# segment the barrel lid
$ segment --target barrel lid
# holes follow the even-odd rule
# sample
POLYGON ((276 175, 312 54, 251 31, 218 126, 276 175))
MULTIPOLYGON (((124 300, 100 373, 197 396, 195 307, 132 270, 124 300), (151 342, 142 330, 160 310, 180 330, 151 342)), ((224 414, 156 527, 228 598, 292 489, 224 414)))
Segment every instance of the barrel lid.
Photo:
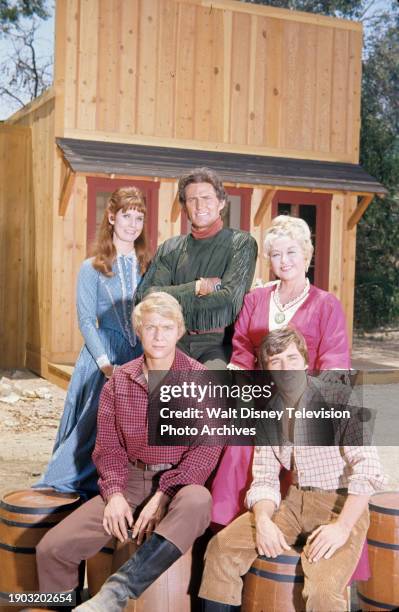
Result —
POLYGON ((65 493, 57 492, 53 489, 27 489, 10 492, 4 495, 3 499, 0 503, 0 508, 12 512, 18 512, 22 514, 42 514, 46 513, 51 514, 73 509, 79 505, 79 500, 80 496, 76 493, 65 493))
POLYGON ((370 498, 369 505, 370 510, 387 514, 399 515, 399 491, 389 491, 375 494, 370 498))

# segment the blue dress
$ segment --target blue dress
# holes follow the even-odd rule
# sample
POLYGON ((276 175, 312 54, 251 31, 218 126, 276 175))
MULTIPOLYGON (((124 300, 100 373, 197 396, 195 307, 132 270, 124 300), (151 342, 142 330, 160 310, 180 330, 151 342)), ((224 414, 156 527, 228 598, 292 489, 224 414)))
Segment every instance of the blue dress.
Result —
POLYGON ((77 492, 86 498, 98 493, 97 481, 98 476, 91 457, 95 445, 97 413, 99 397, 106 380, 100 368, 101 363, 107 360, 112 364, 123 364, 139 356, 142 352, 142 347, 133 330, 131 319, 136 288, 141 278, 135 252, 125 256, 119 255, 113 265, 114 276, 108 278, 93 268, 91 259, 84 260, 79 273, 77 291, 77 308, 79 327, 85 341, 75 366, 68 390, 64 408, 51 459, 44 474, 35 487, 50 486, 61 492, 77 492))

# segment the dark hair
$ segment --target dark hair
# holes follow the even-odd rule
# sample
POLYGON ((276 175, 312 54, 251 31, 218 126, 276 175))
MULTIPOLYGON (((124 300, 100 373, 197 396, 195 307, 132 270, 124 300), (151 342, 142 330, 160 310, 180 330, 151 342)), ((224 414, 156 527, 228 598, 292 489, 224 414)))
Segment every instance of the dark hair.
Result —
POLYGON ((106 276, 113 276, 112 265, 116 257, 116 251, 113 241, 113 235, 114 227, 109 221, 109 213, 116 215, 118 211, 123 210, 123 212, 132 209, 144 214, 144 225, 143 230, 134 243, 134 247, 139 264, 141 273, 145 272, 149 264, 150 258, 146 235, 146 206, 145 199, 141 191, 135 187, 121 187, 112 193, 107 203, 95 246, 93 250, 94 259, 93 264, 94 268, 106 276))
POLYGON ((270 333, 265 336, 260 346, 259 353, 259 359, 263 369, 267 369, 267 363, 269 358, 273 356, 281 353, 286 350, 291 343, 295 344, 299 352, 305 360, 305 364, 308 364, 308 352, 305 339, 301 333, 293 327, 288 326, 270 332, 270 333))
POLYGON ((222 181, 216 172, 206 167, 191 169, 189 172, 181 176, 178 183, 178 190, 179 200, 181 204, 185 204, 186 200, 185 190, 188 185, 192 183, 208 183, 212 185, 216 193, 216 195, 219 201, 227 200, 227 195, 224 189, 222 181))

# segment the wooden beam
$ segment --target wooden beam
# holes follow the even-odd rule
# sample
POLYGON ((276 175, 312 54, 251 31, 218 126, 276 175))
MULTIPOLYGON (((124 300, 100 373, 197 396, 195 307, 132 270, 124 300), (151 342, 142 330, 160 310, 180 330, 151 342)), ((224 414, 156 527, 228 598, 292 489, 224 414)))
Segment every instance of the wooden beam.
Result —
MULTIPOLYGON (((332 188, 311 188, 282 185, 276 185, 264 184, 240 182, 236 182, 226 180, 222 182, 225 187, 239 187, 263 189, 270 190, 268 189, 301 192, 307 193, 350 194, 358 196, 369 195, 369 192, 349 191, 339 190, 332 188)), ((76 176, 120 179, 135 180, 154 182, 176 182, 178 177, 158 177, 133 175, 113 173, 76 171, 76 176)), ((377 194, 383 199, 384 194, 377 194)))
POLYGON ((348 221, 347 226, 347 230, 352 230, 358 222, 366 210, 373 199, 375 194, 367 194, 362 197, 357 207, 352 214, 348 221))
POLYGON ((60 195, 59 202, 59 215, 64 216, 66 212, 68 204, 72 191, 75 178, 75 174, 68 168, 65 175, 60 195))
POLYGON ((178 190, 177 190, 173 203, 171 210, 171 216, 170 214, 171 222, 176 222, 181 212, 181 206, 179 200, 179 195, 178 190))
POLYGON ((254 225, 258 226, 260 225, 264 215, 268 209, 272 202, 274 196, 277 190, 275 189, 270 189, 265 191, 265 193, 260 203, 257 211, 254 218, 254 225))

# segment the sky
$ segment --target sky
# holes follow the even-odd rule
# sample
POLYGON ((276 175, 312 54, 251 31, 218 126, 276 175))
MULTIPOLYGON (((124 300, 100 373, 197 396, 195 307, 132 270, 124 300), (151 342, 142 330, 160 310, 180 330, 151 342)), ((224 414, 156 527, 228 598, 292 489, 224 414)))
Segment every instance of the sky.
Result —
MULTIPOLYGON (((54 39, 54 8, 55 0, 51 0, 48 4, 51 14, 50 18, 42 22, 38 31, 37 42, 37 51, 39 56, 46 57, 53 55, 54 39)), ((367 14, 367 18, 384 11, 389 10, 390 6, 390 0, 370 0, 370 9, 367 14)), ((7 101, 0 98, 0 120, 5 119, 20 107, 10 100, 7 101)), ((0 39, 0 63, 3 63, 12 50, 10 43, 5 39, 0 39)), ((366 29, 369 23, 367 19, 365 25, 366 29)))

